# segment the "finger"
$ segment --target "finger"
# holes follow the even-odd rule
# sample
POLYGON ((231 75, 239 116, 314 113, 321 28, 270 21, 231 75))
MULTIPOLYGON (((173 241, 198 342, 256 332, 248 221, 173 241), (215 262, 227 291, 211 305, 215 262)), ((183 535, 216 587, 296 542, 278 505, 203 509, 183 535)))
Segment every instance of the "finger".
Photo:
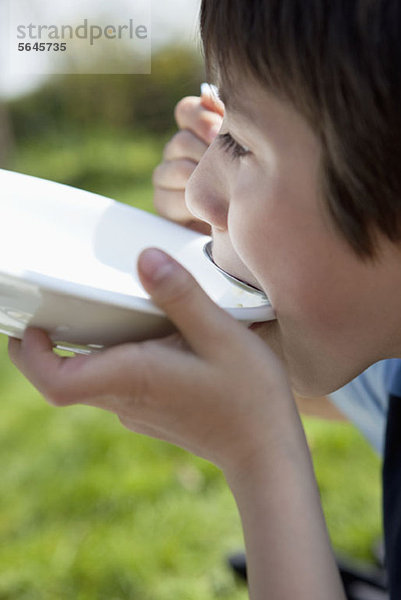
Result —
POLYGON ((153 202, 157 212, 159 214, 163 217, 204 235, 211 235, 211 227, 209 223, 196 219, 188 209, 185 199, 185 191, 175 190, 168 190, 156 187, 154 190, 153 202))
MULTIPOLYGON (((63 388, 67 372, 64 369, 66 360, 53 352, 53 345, 48 335, 42 330, 35 328, 27 328, 25 332, 22 340, 9 339, 8 350, 10 359, 14 364, 37 389, 44 395, 49 394, 51 395, 53 390, 52 381, 59 380, 63 388)), ((85 358, 81 356, 74 359, 74 367, 80 363, 85 358)), ((74 374, 70 370, 70 375, 74 374)))
POLYGON ((154 192, 154 205, 158 213, 159 214, 164 217, 175 222, 185 225, 194 218, 188 209, 185 200, 185 190, 169 190, 158 187, 155 187, 154 192))
POLYGON ((222 116, 224 116, 225 108, 224 104, 216 94, 212 90, 208 84, 205 86, 202 85, 201 102, 202 106, 207 109, 213 111, 222 116))
POLYGON ((164 439, 162 432, 157 428, 150 425, 144 424, 135 419, 130 416, 128 416, 117 414, 120 422, 125 428, 131 431, 141 435, 145 435, 149 437, 160 439, 164 439))
POLYGON ((54 353, 52 342, 44 330, 29 327, 25 332, 23 341, 9 340, 9 354, 12 361, 17 367, 34 386, 49 402, 58 406, 63 406, 84 401, 89 398, 94 399, 118 394, 118 382, 122 379, 118 376, 121 368, 127 368, 127 361, 132 378, 132 392, 135 392, 135 380, 139 388, 144 384, 140 374, 144 371, 139 346, 133 344, 125 346, 130 346, 130 354, 123 345, 111 348, 90 356, 61 357, 54 353), (135 371, 138 375, 135 379, 135 371))
POLYGON ((132 417, 132 415, 122 415, 118 414, 119 421, 125 428, 140 435, 144 435, 170 443, 182 446, 182 439, 179 435, 178 438, 167 428, 161 428, 141 422, 137 419, 132 417))
POLYGON ((222 125, 222 116, 216 112, 203 108, 200 97, 185 97, 177 105, 175 111, 175 118, 180 129, 186 129, 191 131, 208 145, 215 139, 222 125))
POLYGON ((179 332, 175 332, 165 337, 157 339, 157 343, 159 347, 163 347, 172 350, 177 350, 186 351, 189 349, 187 343, 179 332))
POLYGON ((209 223, 196 219, 195 219, 185 224, 186 227, 196 232, 200 233, 204 235, 211 235, 211 227, 209 223))
POLYGON ((167 161, 162 163, 156 167, 153 173, 153 185, 161 188, 177 190, 184 190, 189 179, 197 166, 197 163, 193 161, 185 159, 178 159, 180 160, 167 161))
POLYGON ((202 157, 208 148, 208 144, 207 144, 191 131, 184 129, 175 134, 171 140, 166 145, 164 149, 163 158, 168 161, 179 159, 189 159, 197 163, 199 163, 202 157))
POLYGON ((138 272, 142 283, 154 301, 167 315, 176 326, 196 354, 205 358, 210 358, 227 354, 227 348, 238 341, 238 336, 243 334, 243 328, 227 313, 213 302, 201 288, 193 277, 176 261, 159 249, 151 248, 141 252, 138 263, 138 272))

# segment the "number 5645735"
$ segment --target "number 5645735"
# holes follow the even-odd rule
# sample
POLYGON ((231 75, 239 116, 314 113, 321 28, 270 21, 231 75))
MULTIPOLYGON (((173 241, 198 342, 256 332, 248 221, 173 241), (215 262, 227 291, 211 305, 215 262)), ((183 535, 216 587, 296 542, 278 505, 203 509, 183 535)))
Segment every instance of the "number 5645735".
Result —
POLYGON ((41 42, 43 43, 37 43, 33 44, 29 43, 18 43, 18 51, 22 52, 23 51, 36 51, 43 52, 52 50, 56 52, 60 51, 65 52, 67 48, 67 43, 54 43, 46 42, 48 43, 41 42))

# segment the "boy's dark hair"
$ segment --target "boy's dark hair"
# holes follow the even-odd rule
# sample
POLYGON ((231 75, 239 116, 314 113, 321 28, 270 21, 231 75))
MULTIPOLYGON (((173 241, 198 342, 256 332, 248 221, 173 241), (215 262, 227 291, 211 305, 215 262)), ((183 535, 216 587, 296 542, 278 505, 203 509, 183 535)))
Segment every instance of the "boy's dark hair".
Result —
POLYGON ((289 101, 309 122, 322 143, 321 191, 336 226, 357 254, 364 259, 376 258, 375 232, 380 232, 395 242, 401 238, 401 0, 202 0, 201 17, 201 33, 208 72, 217 74, 217 83, 235 96, 238 72, 248 73, 273 93, 289 101))

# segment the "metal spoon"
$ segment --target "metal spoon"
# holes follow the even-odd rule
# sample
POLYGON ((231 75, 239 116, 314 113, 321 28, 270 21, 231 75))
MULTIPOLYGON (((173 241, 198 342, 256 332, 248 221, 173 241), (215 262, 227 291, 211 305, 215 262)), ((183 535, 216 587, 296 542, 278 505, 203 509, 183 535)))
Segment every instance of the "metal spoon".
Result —
POLYGON ((258 288, 230 274, 224 270, 218 265, 214 261, 212 253, 212 241, 208 241, 203 248, 204 253, 209 260, 217 269, 220 272, 225 276, 225 278, 238 287, 239 287, 256 296, 265 303, 271 304, 268 298, 264 292, 258 288))

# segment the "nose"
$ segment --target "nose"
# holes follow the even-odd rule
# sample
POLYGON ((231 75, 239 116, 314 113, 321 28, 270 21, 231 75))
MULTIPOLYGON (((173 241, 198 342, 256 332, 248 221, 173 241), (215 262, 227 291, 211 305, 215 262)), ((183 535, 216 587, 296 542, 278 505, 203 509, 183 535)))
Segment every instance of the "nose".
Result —
POLYGON ((225 231, 227 226, 228 203, 223 178, 223 170, 213 143, 205 153, 189 180, 186 187, 186 204, 191 213, 197 218, 210 224, 212 228, 225 231))

